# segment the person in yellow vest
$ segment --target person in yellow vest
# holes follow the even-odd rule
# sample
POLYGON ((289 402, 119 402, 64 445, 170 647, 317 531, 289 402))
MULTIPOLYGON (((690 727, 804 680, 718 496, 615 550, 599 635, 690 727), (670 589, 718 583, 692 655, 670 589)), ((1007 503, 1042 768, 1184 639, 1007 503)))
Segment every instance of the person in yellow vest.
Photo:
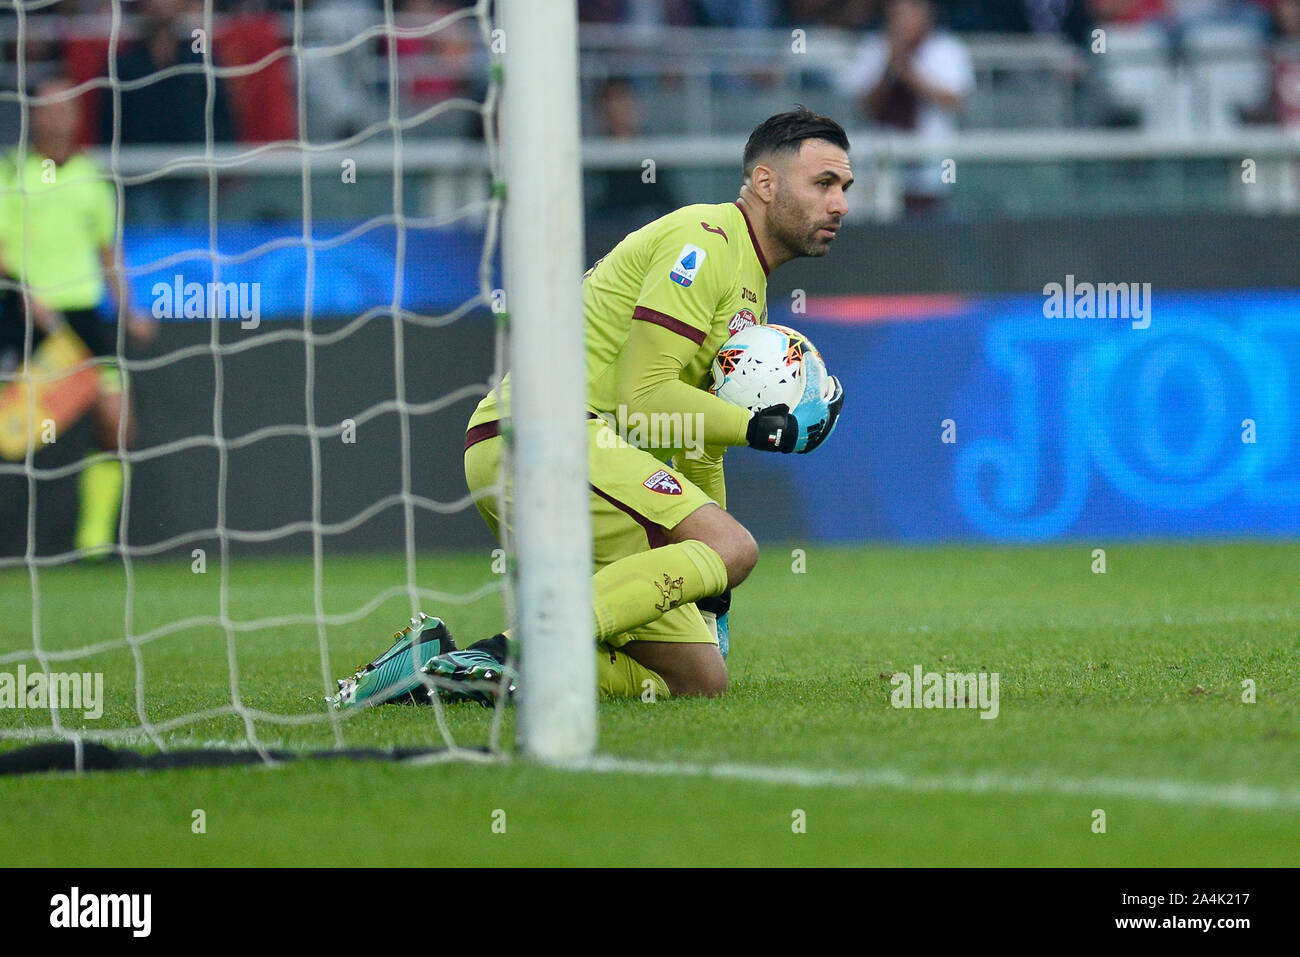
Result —
POLYGON ((31 140, 27 151, 13 150, 0 159, 0 271, 8 281, 0 298, 0 350, 23 351, 27 324, 32 323, 32 348, 64 321, 98 359, 100 393, 94 408, 96 442, 100 450, 113 454, 111 458, 92 457, 80 473, 80 503, 75 545, 87 558, 108 555, 116 538, 123 483, 121 452, 131 447, 135 429, 125 378, 116 361, 118 349, 115 325, 101 319, 99 310, 109 286, 131 337, 145 345, 155 338, 157 323, 151 316, 133 309, 116 237, 116 190, 77 146, 79 111, 72 81, 53 77, 33 89, 30 113, 31 140))

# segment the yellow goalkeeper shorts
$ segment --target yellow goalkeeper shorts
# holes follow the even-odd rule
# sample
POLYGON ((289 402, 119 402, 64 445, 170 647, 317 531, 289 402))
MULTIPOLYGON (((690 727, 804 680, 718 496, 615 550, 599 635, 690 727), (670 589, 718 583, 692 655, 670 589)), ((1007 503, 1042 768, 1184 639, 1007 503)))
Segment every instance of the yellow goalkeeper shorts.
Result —
MULTIPOLYGON (((624 557, 668 544, 666 532, 699 508, 714 501, 679 472, 649 453, 628 444, 601 419, 591 418, 588 423, 589 474, 594 566, 596 571, 624 557)), ((464 464, 467 484, 479 511, 495 536, 500 537, 497 488, 503 445, 497 422, 490 422, 473 427, 467 432, 464 464)), ((718 643, 694 604, 674 607, 654 622, 607 642, 617 648, 631 640, 718 643)), ((507 508, 511 505, 507 488, 507 508)))

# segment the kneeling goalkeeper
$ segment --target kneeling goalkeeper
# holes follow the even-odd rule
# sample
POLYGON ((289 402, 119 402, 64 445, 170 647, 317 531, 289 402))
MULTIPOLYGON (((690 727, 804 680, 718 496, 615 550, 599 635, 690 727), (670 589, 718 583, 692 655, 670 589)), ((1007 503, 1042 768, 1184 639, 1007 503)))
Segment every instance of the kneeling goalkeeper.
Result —
MULTIPOLYGON (((628 235, 583 276, 594 575, 593 584, 599 687, 602 697, 639 697, 650 682, 659 696, 724 694, 726 687, 727 613, 731 590, 745 580, 757 561, 758 548, 749 532, 726 511, 723 454, 732 445, 783 453, 812 451, 832 432, 844 396, 837 379, 808 389, 794 413, 782 405, 752 413, 709 394, 711 364, 723 342, 745 325, 767 322, 766 279, 772 269, 796 257, 825 255, 847 210, 845 192, 853 181, 845 132, 835 121, 802 108, 770 117, 753 131, 744 150, 741 196, 733 203, 685 206, 628 235), (618 435, 611 422, 697 422, 689 449, 678 435, 663 448, 649 444, 659 433, 618 435)), ((406 696, 424 683, 411 664, 424 658, 423 674, 455 696, 490 702, 479 682, 509 680, 508 637, 503 633, 458 652, 439 619, 422 618, 401 634, 393 648, 341 684, 336 704, 369 704, 406 696)), ((509 376, 483 400, 470 418, 465 443, 466 482, 475 495, 498 484, 503 448, 501 421, 508 416, 509 376)), ((500 535, 497 497, 484 493, 476 504, 495 535, 500 535)))

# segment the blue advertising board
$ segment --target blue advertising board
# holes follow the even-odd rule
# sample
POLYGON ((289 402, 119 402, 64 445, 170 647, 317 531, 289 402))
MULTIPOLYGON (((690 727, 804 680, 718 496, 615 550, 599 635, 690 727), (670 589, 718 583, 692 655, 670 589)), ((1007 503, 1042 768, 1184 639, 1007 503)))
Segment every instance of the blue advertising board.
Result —
POLYGON ((314 222, 310 256, 300 233, 283 223, 219 225, 215 244, 204 227, 134 227, 127 230, 123 240, 135 303, 164 319, 186 318, 174 308, 176 287, 215 282, 257 287, 260 319, 301 319, 309 297, 314 316, 351 317, 394 301, 395 294, 404 308, 419 311, 450 309, 478 295, 478 270, 484 242, 482 234, 449 228, 408 228, 400 231, 389 223, 346 224, 314 222), (399 240, 403 249, 401 269, 397 257, 399 240))
POLYGON ((729 481, 784 481, 795 493, 802 522, 817 539, 842 542, 898 539, 921 542, 969 539, 1035 541, 1056 539, 1296 534, 1300 524, 1300 292, 1166 292, 1155 291, 1147 327, 1128 319, 1046 318, 1043 296, 855 298, 808 302, 808 313, 779 319, 808 333, 844 384, 848 398, 835 436, 816 454, 787 461, 728 463, 729 481))
MULTIPOLYGON (((728 458, 728 487, 737 506, 762 501, 765 512, 783 511, 766 525, 774 534, 830 541, 1026 541, 1147 537, 1293 535, 1300 532, 1300 291, 1175 291, 1149 290, 1145 320, 1056 308, 1045 294, 989 296, 850 296, 807 300, 807 311, 793 316, 774 301, 770 320, 794 325, 812 338, 847 389, 846 407, 835 436, 815 455, 780 457, 735 450, 728 458)), ((483 235, 460 229, 406 229, 316 223, 313 240, 311 300, 315 316, 346 319, 394 300, 415 311, 449 310, 475 296, 483 235)), ((221 282, 259 283, 261 317, 298 320, 307 298, 308 257, 300 237, 282 224, 222 226, 217 237, 221 282)), ((139 305, 171 295, 177 281, 207 283, 214 279, 207 231, 129 229, 126 246, 139 305)))

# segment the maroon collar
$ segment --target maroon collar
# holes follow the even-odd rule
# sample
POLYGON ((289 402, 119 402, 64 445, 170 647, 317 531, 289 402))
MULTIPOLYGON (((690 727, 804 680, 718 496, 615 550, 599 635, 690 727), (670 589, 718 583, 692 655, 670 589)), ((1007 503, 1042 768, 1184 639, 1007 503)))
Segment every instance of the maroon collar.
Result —
POLYGON ((746 224, 750 239, 760 264, 766 276, 770 274, 770 270, 766 261, 762 250, 751 223, 745 210, 738 200, 733 202, 741 212, 746 224))

